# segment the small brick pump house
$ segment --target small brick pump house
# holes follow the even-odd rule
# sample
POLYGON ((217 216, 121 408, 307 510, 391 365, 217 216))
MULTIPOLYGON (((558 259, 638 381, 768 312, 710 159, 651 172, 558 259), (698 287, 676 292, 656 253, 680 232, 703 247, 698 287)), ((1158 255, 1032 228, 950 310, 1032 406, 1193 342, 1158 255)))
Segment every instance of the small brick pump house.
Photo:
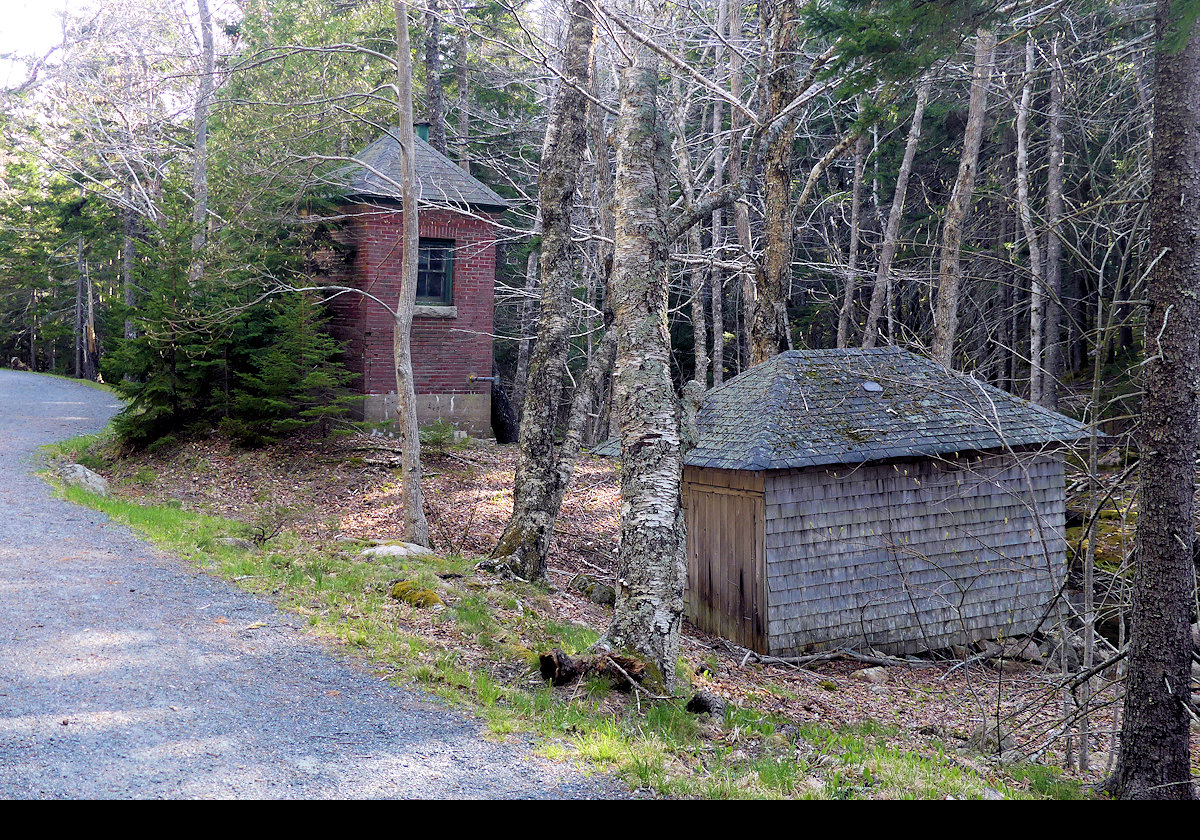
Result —
MULTIPOLYGON (((420 247, 417 296, 411 338, 418 420, 422 424, 442 419, 477 436, 490 435, 494 289, 496 265, 495 225, 507 202, 417 135, 414 158, 418 186, 420 247)), ((394 129, 354 157, 361 164, 342 169, 335 176, 346 222, 335 238, 350 252, 342 268, 329 278, 395 306, 400 294, 403 220, 400 189, 400 146, 394 129)), ((364 420, 385 421, 395 418, 396 390, 393 362, 393 321, 388 311, 364 294, 343 294, 331 301, 333 334, 346 345, 348 368, 361 375, 357 383, 365 397, 361 410, 364 420)))

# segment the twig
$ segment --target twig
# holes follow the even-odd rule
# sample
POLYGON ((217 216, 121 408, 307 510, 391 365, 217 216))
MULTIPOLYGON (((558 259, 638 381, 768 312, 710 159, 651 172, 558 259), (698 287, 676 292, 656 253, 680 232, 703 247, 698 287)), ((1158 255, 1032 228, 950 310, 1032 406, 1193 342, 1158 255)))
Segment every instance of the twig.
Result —
POLYGON ((637 691, 645 694, 648 698, 656 700, 668 700, 673 698, 665 696, 659 696, 647 690, 631 677, 625 669, 617 663, 613 657, 609 656, 607 658, 609 664, 622 674, 633 688, 637 691))

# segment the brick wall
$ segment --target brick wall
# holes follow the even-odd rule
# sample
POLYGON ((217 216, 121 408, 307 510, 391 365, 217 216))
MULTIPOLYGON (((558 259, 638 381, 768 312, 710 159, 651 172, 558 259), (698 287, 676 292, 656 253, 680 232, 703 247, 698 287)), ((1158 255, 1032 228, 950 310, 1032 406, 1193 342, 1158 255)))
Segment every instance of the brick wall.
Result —
MULTIPOLYGON (((458 317, 414 317, 411 341, 416 390, 417 394, 490 394, 490 383, 468 383, 469 375, 492 375, 495 259, 495 230, 485 215, 468 215, 444 209, 427 209, 420 212, 420 237, 454 240, 453 301, 458 317)), ((346 206, 346 241, 355 250, 350 275, 346 283, 367 292, 394 306, 400 295, 402 215, 398 208, 366 205, 346 206)), ((347 345, 349 364, 360 375, 363 394, 385 394, 395 392, 392 352, 392 320, 387 310, 363 295, 346 294, 333 301, 333 330, 347 345)))

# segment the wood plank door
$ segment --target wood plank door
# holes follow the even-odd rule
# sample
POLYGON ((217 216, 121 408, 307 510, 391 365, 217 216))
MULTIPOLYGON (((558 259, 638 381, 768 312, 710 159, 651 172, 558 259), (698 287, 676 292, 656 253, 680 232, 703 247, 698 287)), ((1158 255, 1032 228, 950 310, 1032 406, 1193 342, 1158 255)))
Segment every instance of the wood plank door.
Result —
POLYGON ((687 616, 697 627, 759 652, 765 652, 765 595, 763 537, 763 496, 748 491, 689 484, 686 493, 686 507, 688 554, 687 616))

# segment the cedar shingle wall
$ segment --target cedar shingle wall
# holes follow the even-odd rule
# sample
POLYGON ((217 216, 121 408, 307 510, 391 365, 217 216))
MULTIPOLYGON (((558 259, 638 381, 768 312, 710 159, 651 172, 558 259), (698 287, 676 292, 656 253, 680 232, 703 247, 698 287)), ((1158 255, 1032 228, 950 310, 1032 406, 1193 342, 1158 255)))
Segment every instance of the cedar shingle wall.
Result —
POLYGON ((768 473, 765 491, 768 622, 768 647, 774 653, 835 646, 867 647, 899 653, 942 648, 952 644, 1031 631, 1065 571, 1063 466, 1054 456, 1026 457, 1023 468, 1011 455, 948 462, 923 461, 768 473))

